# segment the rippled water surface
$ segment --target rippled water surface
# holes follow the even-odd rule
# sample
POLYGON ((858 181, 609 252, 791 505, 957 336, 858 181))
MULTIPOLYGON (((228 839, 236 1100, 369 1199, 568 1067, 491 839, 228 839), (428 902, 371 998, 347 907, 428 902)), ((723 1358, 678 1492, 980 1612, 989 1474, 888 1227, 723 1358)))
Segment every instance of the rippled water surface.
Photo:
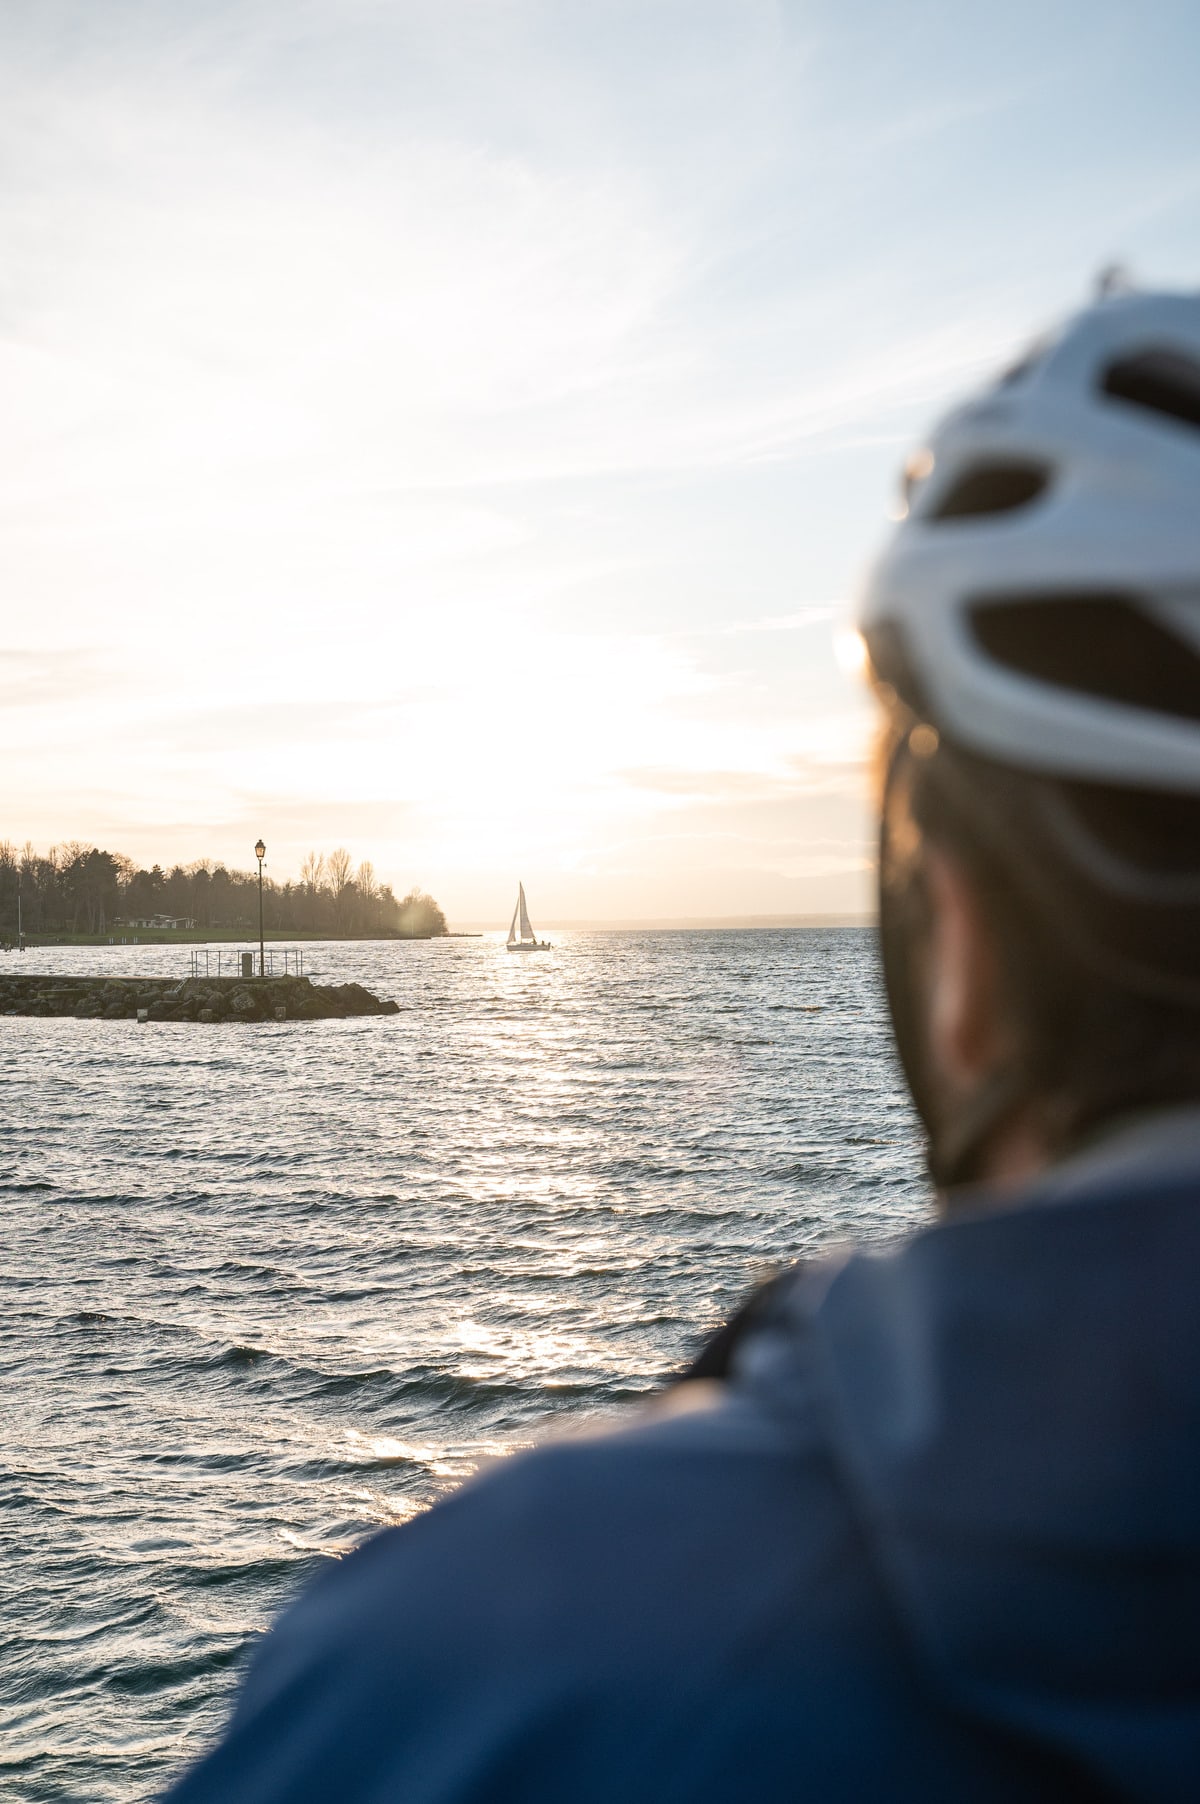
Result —
MULTIPOLYGON (((496 939, 305 948, 314 975, 358 979, 401 1004, 395 1018, 246 1027, 0 1019, 4 1306, 0 1318, 5 1468, 0 1489, 0 1795, 11 1800, 145 1800, 217 1730, 253 1640, 320 1561, 428 1505, 481 1459, 528 1444, 548 1416, 629 1406, 657 1386, 766 1266, 843 1238, 896 1234, 925 1211, 913 1128, 892 1067, 868 932, 804 931, 563 935, 550 953, 513 958, 496 939)), ((20 969, 187 972, 186 951, 144 947, 26 953, 20 969)))

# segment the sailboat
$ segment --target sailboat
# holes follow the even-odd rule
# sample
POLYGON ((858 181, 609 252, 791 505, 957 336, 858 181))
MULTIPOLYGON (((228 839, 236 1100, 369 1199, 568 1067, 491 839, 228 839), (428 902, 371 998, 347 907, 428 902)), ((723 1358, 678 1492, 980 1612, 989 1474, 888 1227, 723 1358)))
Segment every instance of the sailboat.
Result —
POLYGON ((550 942, 538 940, 530 923, 523 884, 520 882, 518 897, 507 941, 507 950, 511 952, 525 952, 550 949, 550 942))

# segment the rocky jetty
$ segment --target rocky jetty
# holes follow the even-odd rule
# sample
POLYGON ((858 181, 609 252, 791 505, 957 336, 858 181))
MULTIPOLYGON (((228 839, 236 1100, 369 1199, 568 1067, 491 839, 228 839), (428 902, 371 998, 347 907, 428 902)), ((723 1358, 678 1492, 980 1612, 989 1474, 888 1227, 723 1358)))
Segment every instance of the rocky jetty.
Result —
POLYGON ((379 999, 359 984, 317 985, 302 976, 256 978, 194 977, 181 980, 135 977, 77 977, 24 974, 0 976, 0 1016, 66 1016, 84 1020, 174 1022, 257 1022, 283 1020, 301 1021, 398 1014, 395 1001, 379 999))

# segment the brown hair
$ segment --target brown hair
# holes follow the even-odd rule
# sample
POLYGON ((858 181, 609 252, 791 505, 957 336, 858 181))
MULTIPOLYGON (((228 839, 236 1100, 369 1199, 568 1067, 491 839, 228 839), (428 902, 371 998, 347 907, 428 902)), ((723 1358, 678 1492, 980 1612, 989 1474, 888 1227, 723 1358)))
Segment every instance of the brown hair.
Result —
POLYGON ((1021 1054, 1021 1087, 1038 1110, 1050 1150, 1064 1153, 1105 1121, 1137 1110, 1200 1101, 1200 799, 1055 782, 998 766, 946 743, 902 708, 892 707, 881 749, 885 811, 879 884, 916 958, 926 923, 920 847, 928 838, 961 866, 977 896, 999 957, 1005 1001, 1021 1054), (1113 894, 1073 852, 1060 827, 1068 820, 1079 826, 1083 843, 1114 859, 1113 868, 1147 874, 1146 892, 1113 894))

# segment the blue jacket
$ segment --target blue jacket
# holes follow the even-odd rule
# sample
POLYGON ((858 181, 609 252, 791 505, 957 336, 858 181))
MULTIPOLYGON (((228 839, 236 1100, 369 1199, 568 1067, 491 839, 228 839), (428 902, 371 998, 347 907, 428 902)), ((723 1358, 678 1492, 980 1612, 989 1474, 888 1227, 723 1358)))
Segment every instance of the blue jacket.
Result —
POLYGON ((1167 1803, 1200 1797, 1200 1113, 1063 1168, 1015 1205, 972 1208, 886 1254, 860 1255, 785 1282, 739 1347, 728 1383, 691 1387, 698 1407, 644 1417, 615 1435, 557 1442, 504 1464, 405 1527, 380 1535, 316 1582, 262 1644, 223 1742, 170 1795, 173 1804, 727 1804, 732 1801, 1121 1798, 1167 1803))

